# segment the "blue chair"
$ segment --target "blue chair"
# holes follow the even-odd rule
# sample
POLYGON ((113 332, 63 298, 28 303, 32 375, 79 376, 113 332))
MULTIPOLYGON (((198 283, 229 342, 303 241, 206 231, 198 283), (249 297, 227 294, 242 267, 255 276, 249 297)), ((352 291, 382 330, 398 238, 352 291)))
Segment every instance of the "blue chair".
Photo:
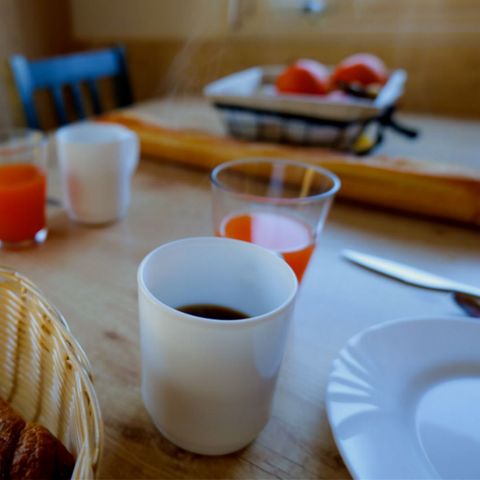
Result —
POLYGON ((73 108, 78 120, 86 118, 86 110, 82 96, 81 85, 85 84, 89 94, 93 113, 98 114, 103 112, 102 105, 96 80, 105 77, 112 77, 114 94, 118 107, 124 107, 132 104, 133 100, 128 74, 124 48, 119 46, 114 48, 59 56, 41 60, 29 61, 22 55, 13 55, 10 59, 10 63, 16 84, 23 106, 28 126, 35 129, 41 128, 34 100, 34 93, 38 90, 47 89, 51 93, 59 125, 68 124, 69 120, 62 89, 67 86, 71 92, 73 108))

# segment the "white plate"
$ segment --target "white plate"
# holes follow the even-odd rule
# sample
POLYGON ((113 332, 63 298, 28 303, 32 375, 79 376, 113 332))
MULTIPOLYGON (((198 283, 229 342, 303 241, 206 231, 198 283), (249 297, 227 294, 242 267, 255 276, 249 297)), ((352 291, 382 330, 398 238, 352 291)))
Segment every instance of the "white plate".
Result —
POLYGON ((354 336, 341 351, 334 363, 328 384, 326 398, 328 416, 337 445, 353 477, 370 479, 445 478, 465 479, 480 478, 480 321, 460 318, 436 318, 399 320, 372 327, 354 336))

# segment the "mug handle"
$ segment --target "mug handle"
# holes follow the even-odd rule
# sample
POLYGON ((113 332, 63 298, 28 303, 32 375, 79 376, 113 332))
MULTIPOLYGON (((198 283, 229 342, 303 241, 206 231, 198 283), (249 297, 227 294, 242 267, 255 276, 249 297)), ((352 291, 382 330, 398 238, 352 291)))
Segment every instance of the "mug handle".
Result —
POLYGON ((133 136, 130 145, 133 151, 132 152, 132 156, 134 160, 131 164, 131 167, 130 174, 132 177, 137 168, 139 163, 140 151, 140 144, 138 136, 135 132, 132 131, 133 136))

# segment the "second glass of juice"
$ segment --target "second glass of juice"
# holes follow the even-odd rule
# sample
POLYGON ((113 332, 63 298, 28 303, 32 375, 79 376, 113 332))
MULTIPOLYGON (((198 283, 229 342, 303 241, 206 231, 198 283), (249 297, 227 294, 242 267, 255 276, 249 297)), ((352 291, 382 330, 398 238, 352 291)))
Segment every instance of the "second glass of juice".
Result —
POLYGON ((320 167, 292 160, 269 158, 246 158, 223 163, 215 168, 210 175, 213 193, 213 220, 216 235, 252 242, 274 251, 283 257, 295 272, 300 282, 307 267, 336 193, 340 187, 340 181, 336 175, 320 167))
POLYGON ((5 248, 20 247, 43 242, 47 235, 45 207, 47 184, 46 176, 47 146, 46 138, 41 132, 25 129, 0 130, 0 246, 5 248))

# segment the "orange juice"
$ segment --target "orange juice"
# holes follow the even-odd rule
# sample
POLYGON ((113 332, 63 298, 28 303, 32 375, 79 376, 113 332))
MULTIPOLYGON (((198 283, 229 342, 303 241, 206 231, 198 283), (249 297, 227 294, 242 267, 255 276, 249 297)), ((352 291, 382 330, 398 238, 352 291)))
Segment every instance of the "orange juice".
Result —
POLYGON ((46 176, 42 169, 32 164, 10 164, 8 165, 0 165, 0 242, 11 243, 19 243, 35 239, 36 234, 46 227, 45 211, 46 189, 46 176))
POLYGON ((242 213, 227 217, 222 223, 218 235, 254 243, 274 251, 281 255, 293 269, 300 282, 302 278, 315 247, 315 240, 312 228, 307 224, 293 217, 266 212, 242 213))

